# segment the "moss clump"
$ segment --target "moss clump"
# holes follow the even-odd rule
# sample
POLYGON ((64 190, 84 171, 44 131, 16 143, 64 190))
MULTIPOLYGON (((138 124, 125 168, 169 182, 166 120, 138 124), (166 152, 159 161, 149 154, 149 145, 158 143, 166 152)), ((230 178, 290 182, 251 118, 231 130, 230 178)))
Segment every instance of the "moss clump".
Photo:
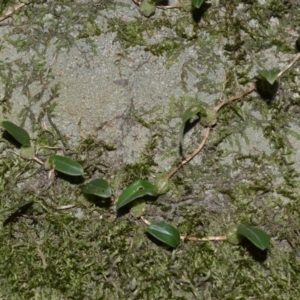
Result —
POLYGON ((148 17, 149 17, 155 14, 156 8, 156 3, 154 1, 150 0, 143 0, 139 8, 143 16, 148 17))
POLYGON ((139 45, 141 46, 146 44, 143 37, 143 33, 146 28, 142 21, 140 20, 126 22, 119 19, 113 19, 108 22, 111 31, 116 31, 117 33, 117 38, 118 40, 124 48, 133 47, 139 45))

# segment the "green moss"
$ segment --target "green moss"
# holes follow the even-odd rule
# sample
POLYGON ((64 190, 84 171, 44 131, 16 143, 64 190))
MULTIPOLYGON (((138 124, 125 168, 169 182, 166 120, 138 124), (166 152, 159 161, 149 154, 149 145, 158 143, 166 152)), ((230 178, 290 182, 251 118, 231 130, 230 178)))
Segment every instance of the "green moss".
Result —
POLYGON ((143 38, 143 33, 146 28, 140 20, 133 21, 129 22, 125 22, 119 19, 113 19, 108 22, 111 31, 116 31, 117 33, 117 38, 118 40, 124 48, 133 47, 138 45, 142 46, 146 44, 143 38))
POLYGON ((196 22, 195 24, 190 16, 183 16, 185 17, 178 18, 176 21, 176 25, 175 30, 178 36, 183 38, 184 39, 190 40, 196 38, 197 36, 197 31, 196 22))
POLYGON ((81 31, 78 36, 78 39, 91 37, 94 36, 100 36, 102 32, 98 24, 92 20, 89 22, 87 22, 81 31))
POLYGON ((171 56, 174 52, 180 50, 181 48, 180 44, 177 42, 173 40, 169 39, 164 39, 162 42, 155 44, 147 46, 147 48, 146 49, 150 51, 152 53, 157 56, 159 56, 165 53, 168 55, 166 56, 171 56))
POLYGON ((122 184, 123 188, 127 186, 131 183, 139 179, 147 179, 151 175, 153 171, 153 167, 157 165, 156 164, 153 157, 153 152, 157 145, 157 140, 154 136, 145 146, 145 148, 143 152, 140 156, 139 161, 133 164, 126 164, 120 171, 118 176, 121 176, 122 180, 122 184))
POLYGON ((0 4, 0 13, 3 13, 4 9, 6 9, 9 5, 14 4, 14 1, 8 0, 3 0, 0 4))
POLYGON ((147 42, 144 36, 150 37, 155 34, 163 28, 170 29, 174 27, 174 24, 166 17, 163 16, 157 19, 150 20, 146 23, 139 19, 133 21, 127 22, 117 19, 109 20, 108 23, 111 31, 117 32, 117 39, 121 44, 125 48, 137 46, 142 46, 146 50, 157 56, 166 55, 169 65, 171 65, 184 49, 183 41, 192 39, 195 37, 196 33, 194 25, 192 25, 192 30, 184 27, 188 21, 187 17, 182 18, 180 21, 176 22, 176 29, 180 35, 178 39, 165 38, 158 43, 151 43, 147 42))

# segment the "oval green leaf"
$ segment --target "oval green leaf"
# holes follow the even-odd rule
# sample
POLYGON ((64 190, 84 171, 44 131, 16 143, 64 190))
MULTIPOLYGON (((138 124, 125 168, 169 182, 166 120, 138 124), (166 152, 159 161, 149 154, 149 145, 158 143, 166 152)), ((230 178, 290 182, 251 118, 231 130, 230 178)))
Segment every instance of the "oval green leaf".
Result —
POLYGON ((170 190, 170 183, 169 179, 166 178, 166 174, 160 173, 162 174, 157 175, 156 179, 155 180, 155 184, 157 187, 159 196, 160 195, 162 195, 166 193, 170 190))
POLYGON ((146 208, 146 204, 144 200, 143 199, 139 199, 139 200, 134 201, 132 207, 130 209, 130 214, 135 218, 139 218, 144 215, 146 208))
POLYGON ((268 248, 270 243, 270 236, 262 230, 259 228, 251 226, 240 225, 237 230, 237 234, 244 236, 246 238, 258 248, 262 250, 264 250, 268 248))
POLYGON ((143 179, 140 179, 131 184, 120 196, 117 203, 117 210, 131 202, 138 198, 140 198, 147 195, 150 196, 156 196, 158 195, 157 188, 156 186, 143 179))
POLYGON ((22 145, 20 151, 21 156, 26 159, 33 159, 35 155, 35 148, 32 146, 26 146, 22 145))
POLYGON ((0 122, 0 126, 4 128, 16 141, 22 145, 26 146, 30 146, 30 138, 28 132, 22 128, 9 121, 5 120, 4 120, 0 122))
POLYGON ((277 79, 279 71, 278 69, 273 69, 269 70, 261 70, 258 72, 261 77, 268 81, 270 85, 273 85, 277 79))
POLYGON ((174 226, 161 222, 159 223, 154 223, 148 226, 146 229, 147 232, 160 241, 171 247, 176 248, 178 245, 180 241, 180 236, 179 232, 174 226))
POLYGON ((212 126, 216 124, 217 122, 217 112, 213 109, 206 109, 205 113, 201 114, 200 123, 201 125, 206 127, 207 126, 212 126))
POLYGON ((192 3, 195 8, 199 9, 203 3, 205 1, 203 0, 192 0, 192 3))
POLYGON ((78 162, 63 156, 57 155, 52 155, 49 159, 49 163, 52 168, 62 173, 73 176, 80 176, 84 174, 84 172, 83 168, 78 162))
POLYGON ((228 227, 226 235, 227 239, 228 242, 234 245, 237 245, 241 243, 245 238, 245 237, 237 233, 237 228, 235 224, 233 224, 228 227))
POLYGON ((103 198, 107 198, 111 197, 111 188, 106 180, 100 179, 96 179, 82 186, 81 189, 84 194, 95 195, 103 198))
POLYGON ((148 18, 154 14, 155 14, 156 9, 156 5, 154 1, 150 0, 144 0, 139 7, 140 11, 141 12, 143 16, 148 17, 148 18))

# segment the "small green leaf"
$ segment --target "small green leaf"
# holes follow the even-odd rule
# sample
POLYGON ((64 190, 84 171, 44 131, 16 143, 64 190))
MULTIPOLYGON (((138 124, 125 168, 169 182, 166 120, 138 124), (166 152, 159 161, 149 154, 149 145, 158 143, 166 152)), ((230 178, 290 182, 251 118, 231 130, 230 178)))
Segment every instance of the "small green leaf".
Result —
POLYGON ((83 168, 78 162, 63 156, 56 155, 52 155, 49 159, 49 163, 51 167, 55 169, 55 170, 68 175, 75 176, 80 176, 84 174, 84 172, 83 168))
POLYGON ((130 209, 130 213, 133 217, 138 218, 139 218, 143 215, 144 215, 146 208, 146 204, 144 200, 143 199, 139 199, 139 200, 134 201, 132 207, 130 209))
POLYGON ((228 242, 234 245, 238 245, 239 244, 243 241, 245 237, 237 233, 237 228, 234 224, 228 227, 226 235, 227 239, 228 242))
POLYGON ((198 105, 192 105, 185 111, 181 118, 182 120, 182 124, 180 128, 180 140, 181 146, 183 143, 183 139, 185 126, 187 121, 191 119, 191 118, 195 116, 200 112, 205 113, 205 109, 202 106, 198 105))
POLYGON ((32 145, 30 146, 26 146, 22 145, 20 151, 21 156, 26 159, 33 159, 35 155, 35 149, 32 145))
POLYGON ((217 122, 217 112, 213 109, 207 109, 206 108, 205 113, 202 113, 200 119, 200 124, 203 126, 212 126, 216 124, 217 122))
POLYGON ((199 9, 203 3, 205 1, 203 0, 192 0, 192 3, 195 8, 199 9))
POLYGON ((4 128, 14 139, 22 145, 26 146, 30 146, 30 139, 29 135, 27 131, 11 122, 6 120, 3 120, 0 122, 0 126, 4 128))
POLYGON ((157 175, 155 181, 155 185, 156 185, 158 190, 158 194, 160 195, 164 194, 168 192, 170 188, 170 184, 169 179, 166 178, 166 174, 162 173, 157 175))
POLYGON ((180 2, 182 5, 183 10, 187 12, 190 12, 194 10, 195 8, 191 1, 192 0, 181 0, 180 2))
POLYGON ((270 236, 262 230, 259 228, 251 226, 240 225, 237 230, 237 234, 241 235, 248 239, 251 242, 258 248, 262 250, 264 250, 268 248, 270 243, 270 236))
POLYGON ((158 195, 157 188, 156 186, 144 180, 140 179, 131 184, 120 196, 117 203, 117 209, 119 209, 124 206, 136 199, 147 195, 150 196, 156 196, 158 195))
POLYGON ((96 179, 82 186, 81 189, 84 194, 95 195, 103 198, 107 198, 111 197, 111 189, 107 181, 102 179, 96 179))
POLYGON ((151 16, 155 14, 156 9, 156 5, 154 1, 150 0, 143 0, 140 6, 139 7, 140 11, 142 14, 144 16, 149 18, 151 16))
POLYGON ((180 241, 180 236, 179 232, 174 226, 161 222, 159 223, 154 223, 150 225, 146 228, 146 231, 160 241, 166 244, 171 247, 176 248, 180 241))
POLYGON ((261 77, 268 81, 270 85, 273 85, 274 83, 277 79, 277 78, 279 71, 278 69, 273 69, 269 70, 261 70, 258 72, 261 77))

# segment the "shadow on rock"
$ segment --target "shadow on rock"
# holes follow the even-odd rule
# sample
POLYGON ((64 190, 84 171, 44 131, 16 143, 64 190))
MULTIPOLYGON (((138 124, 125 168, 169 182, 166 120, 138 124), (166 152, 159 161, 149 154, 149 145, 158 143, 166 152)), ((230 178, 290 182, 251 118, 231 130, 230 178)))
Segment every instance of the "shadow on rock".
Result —
POLYGON ((85 199, 89 202, 94 204, 95 206, 103 208, 108 208, 110 207, 112 203, 111 198, 104 198, 94 195, 90 195, 84 194, 85 199))
POLYGON ((267 80, 260 78, 259 77, 256 81, 255 86, 256 84, 256 89, 258 93, 267 104, 271 104, 273 102, 278 91, 279 86, 279 82, 277 80, 272 84, 270 84, 267 80))
POLYGON ((196 23, 200 22, 200 21, 202 17, 205 13, 212 5, 209 3, 203 3, 198 10, 197 8, 193 9, 192 14, 193 19, 196 23))

